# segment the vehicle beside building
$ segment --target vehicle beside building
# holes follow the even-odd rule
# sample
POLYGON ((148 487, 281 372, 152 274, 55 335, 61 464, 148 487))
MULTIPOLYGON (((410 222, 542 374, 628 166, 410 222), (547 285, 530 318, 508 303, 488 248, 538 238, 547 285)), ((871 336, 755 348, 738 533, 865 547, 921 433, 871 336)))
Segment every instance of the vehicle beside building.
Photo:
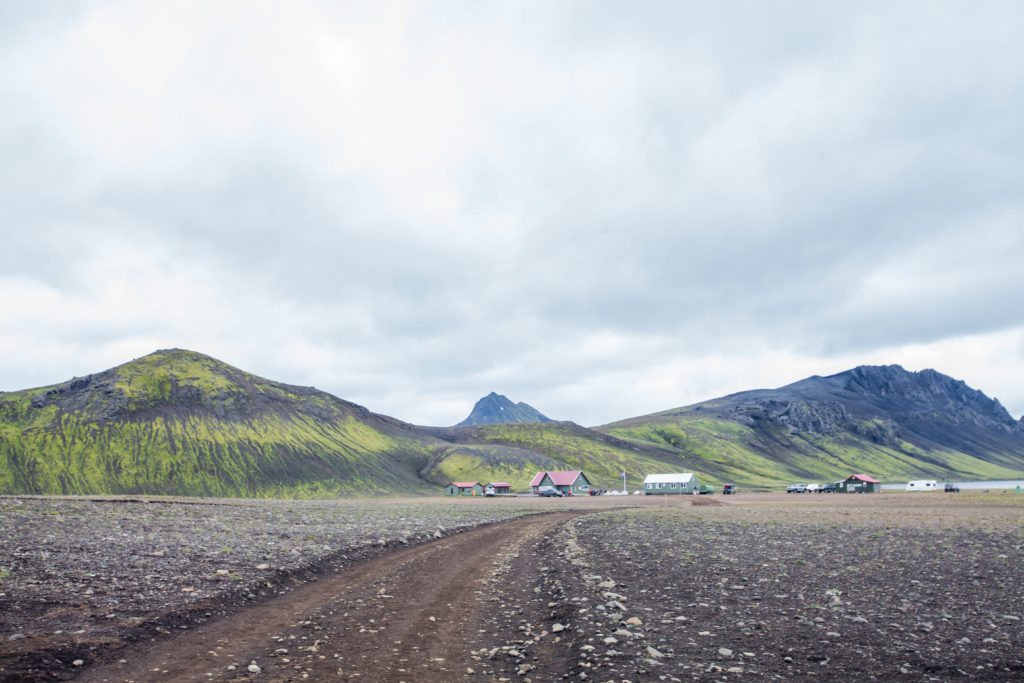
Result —
POLYGON ((566 495, 586 495, 591 487, 591 482, 582 470, 572 471, 539 471, 530 483, 531 492, 539 496, 541 487, 551 487, 566 495))
POLYGON ((722 491, 723 495, 734 495, 737 493, 737 489, 736 485, 729 483, 725 483, 727 484, 723 484, 723 489, 722 491))
POLYGON ((808 485, 803 483, 798 484, 792 484, 787 486, 786 493, 808 493, 808 485))

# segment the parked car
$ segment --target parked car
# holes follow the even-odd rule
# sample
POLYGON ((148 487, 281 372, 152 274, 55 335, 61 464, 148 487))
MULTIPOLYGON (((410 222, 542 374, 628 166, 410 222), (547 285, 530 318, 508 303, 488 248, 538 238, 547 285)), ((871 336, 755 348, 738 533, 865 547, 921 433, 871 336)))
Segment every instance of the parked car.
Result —
POLYGON ((827 483, 822 485, 817 489, 817 493, 833 493, 837 491, 837 486, 833 483, 827 483))
POLYGON ((737 493, 737 487, 733 484, 727 484, 729 483, 723 485, 723 489, 722 491, 723 495, 733 495, 737 493))
POLYGON ((698 491, 699 495, 712 495, 714 492, 714 488, 707 484, 702 484, 698 491))
POLYGON ((792 484, 787 487, 786 492, 789 493, 804 493, 808 492, 808 488, 806 484, 792 484))
POLYGON ((945 483, 944 491, 948 493, 951 492, 960 492, 960 488, 959 485, 952 483, 945 483))
POLYGON ((540 487, 537 494, 541 497, 563 497, 565 494, 561 491, 553 487, 546 486, 548 487, 540 487))
POLYGON ((806 492, 810 493, 814 492, 814 493, 818 492, 819 488, 820 488, 818 484, 808 484, 806 487, 806 492))

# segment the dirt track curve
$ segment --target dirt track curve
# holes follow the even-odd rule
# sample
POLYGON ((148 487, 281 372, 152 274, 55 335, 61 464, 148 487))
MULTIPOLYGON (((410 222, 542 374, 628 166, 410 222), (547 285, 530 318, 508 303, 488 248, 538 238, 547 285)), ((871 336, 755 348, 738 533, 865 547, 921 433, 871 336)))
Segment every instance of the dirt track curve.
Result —
POLYGON ((536 579, 535 563, 527 552, 558 525, 580 513, 555 513, 486 526, 436 541, 395 551, 300 587, 290 593, 167 639, 134 645, 119 652, 120 660, 86 670, 77 680, 89 682, 210 681, 241 680, 280 681, 441 682, 462 678, 474 664, 469 651, 488 635, 496 638, 494 604, 488 597, 496 575, 504 586, 525 589, 536 579), (253 663, 260 668, 258 676, 247 669, 253 663))

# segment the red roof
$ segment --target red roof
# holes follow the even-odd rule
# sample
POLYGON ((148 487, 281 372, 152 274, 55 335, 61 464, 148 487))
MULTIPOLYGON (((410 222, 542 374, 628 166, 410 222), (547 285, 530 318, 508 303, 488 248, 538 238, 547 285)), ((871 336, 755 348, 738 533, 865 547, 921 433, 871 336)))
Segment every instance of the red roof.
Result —
POLYGON ((542 471, 537 474, 531 482, 530 487, 539 486, 545 474, 549 476, 555 486, 571 486, 582 473, 581 469, 572 471, 542 471))
POLYGON ((511 484, 504 482, 492 482, 488 485, 495 487, 496 488, 511 488, 511 484))
POLYGON ((868 475, 864 474, 854 474, 847 478, 847 480, 858 480, 867 483, 881 484, 880 480, 874 478, 868 475))
POLYGON ((450 486, 452 485, 458 488, 471 488, 477 485, 479 482, 451 482, 450 486))

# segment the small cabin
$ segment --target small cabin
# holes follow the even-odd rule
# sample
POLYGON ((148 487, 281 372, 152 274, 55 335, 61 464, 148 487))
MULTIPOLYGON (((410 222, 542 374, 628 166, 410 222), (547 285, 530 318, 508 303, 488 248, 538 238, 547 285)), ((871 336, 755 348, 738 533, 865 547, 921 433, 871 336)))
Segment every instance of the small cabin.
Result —
POLYGON ((494 495, 511 494, 511 484, 506 482, 491 482, 485 485, 485 492, 489 495, 494 495))
POLYGON ((484 487, 478 482, 452 482, 445 486, 445 495, 454 496, 482 496, 484 493, 484 487))
POLYGON ((841 482, 837 482, 837 493, 876 493, 881 492, 881 484, 880 480, 865 474, 852 474, 841 482))
POLYGON ((532 494, 539 495, 541 488, 552 487, 567 495, 586 495, 590 491, 591 483, 582 470, 573 471, 542 471, 537 473, 530 484, 532 494))
POLYGON ((940 490, 937 480, 916 480, 908 482, 905 488, 906 491, 936 491, 940 490))
POLYGON ((652 474, 647 476, 644 482, 644 495, 662 495, 683 494, 690 495, 698 492, 700 483, 693 473, 672 473, 668 474, 652 474))

